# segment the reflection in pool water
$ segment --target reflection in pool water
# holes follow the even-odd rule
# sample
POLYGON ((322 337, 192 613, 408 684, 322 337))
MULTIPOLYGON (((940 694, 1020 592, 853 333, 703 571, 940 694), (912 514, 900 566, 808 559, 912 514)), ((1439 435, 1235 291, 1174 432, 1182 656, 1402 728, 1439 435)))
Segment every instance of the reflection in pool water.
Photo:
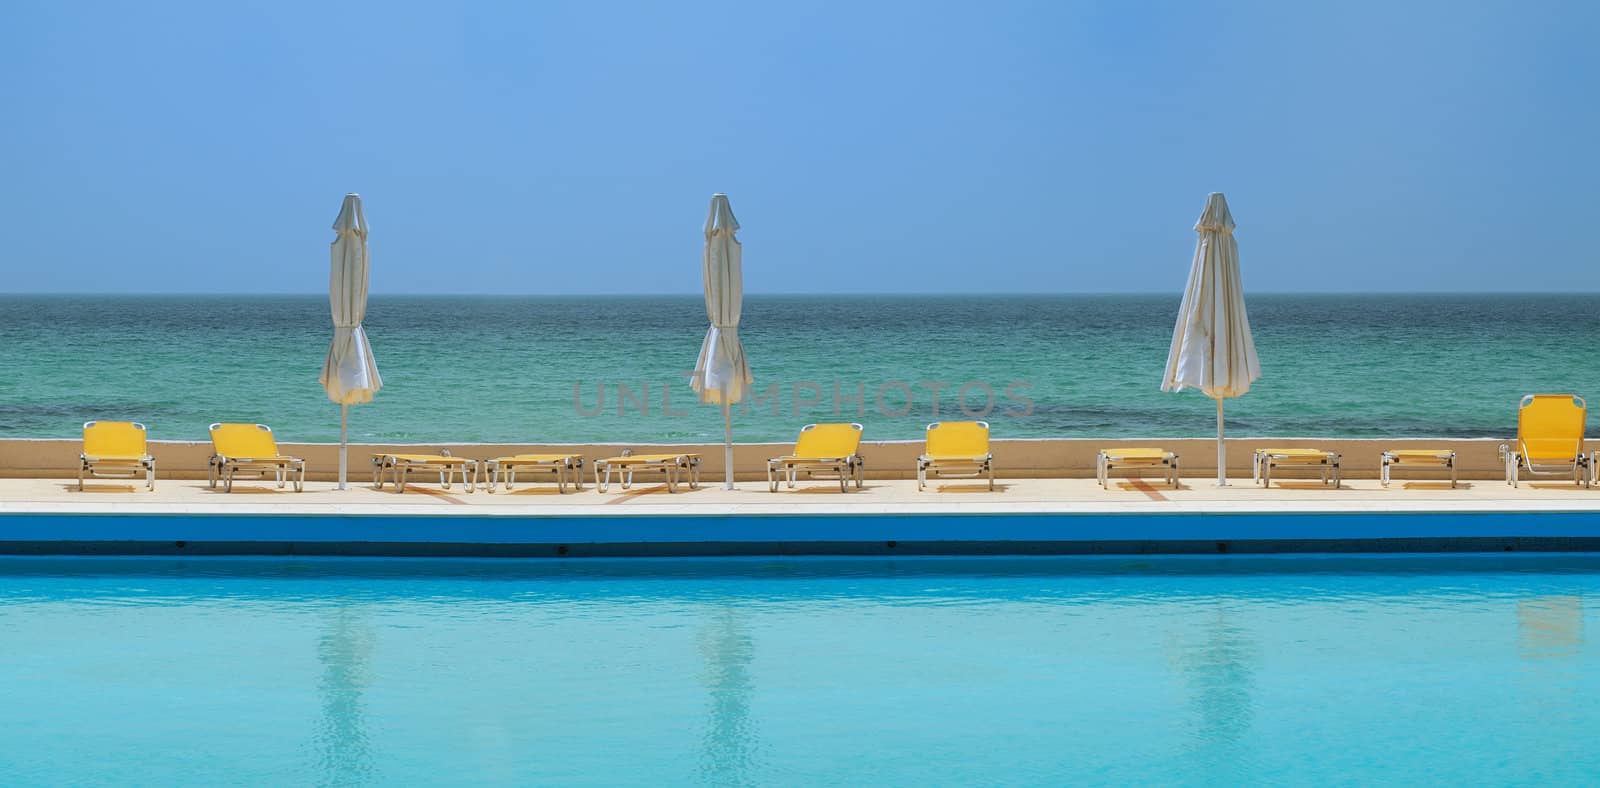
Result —
POLYGON ((524 561, 69 559, 0 559, 0 630, 5 632, 0 764, 9 784, 425 784, 492 783, 805 784, 1406 782, 1582 782, 1600 770, 1600 654, 1585 641, 1600 584, 1600 557, 1574 555, 1417 557, 524 561))

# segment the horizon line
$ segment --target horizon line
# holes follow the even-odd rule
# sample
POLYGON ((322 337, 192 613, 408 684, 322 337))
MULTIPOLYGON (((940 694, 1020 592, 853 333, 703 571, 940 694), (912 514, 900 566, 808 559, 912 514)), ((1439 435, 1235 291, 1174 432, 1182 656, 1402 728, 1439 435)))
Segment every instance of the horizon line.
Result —
MULTIPOLYGON (((747 297, 789 296, 798 297, 934 297, 957 296, 998 297, 1078 296, 1182 296, 1180 290, 1100 291, 870 291, 829 292, 821 291, 756 291, 743 293, 747 297)), ((1245 296, 1355 296, 1359 295, 1404 296, 1565 295, 1600 295, 1600 290, 1501 290, 1264 290, 1249 293, 1245 296)), ((238 292, 234 291, 28 291, 0 292, 0 298, 113 296, 134 297, 325 297, 328 292, 321 290, 299 291, 238 292)), ((400 296, 411 297, 523 298, 530 297, 561 298, 604 298, 696 297, 702 294, 691 290, 682 291, 627 293, 603 292, 562 293, 540 292, 511 293, 386 291, 368 293, 372 297, 400 296)))

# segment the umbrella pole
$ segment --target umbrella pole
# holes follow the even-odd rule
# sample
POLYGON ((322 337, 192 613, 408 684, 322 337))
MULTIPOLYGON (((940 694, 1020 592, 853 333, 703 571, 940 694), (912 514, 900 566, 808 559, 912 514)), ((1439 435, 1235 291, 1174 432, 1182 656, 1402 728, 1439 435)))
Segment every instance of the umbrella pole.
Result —
POLYGON ((731 434, 731 407, 725 394, 722 399, 722 407, 725 432, 725 489, 730 490, 734 489, 733 452, 731 434))
POLYGON ((341 434, 339 458, 338 490, 347 490, 348 450, 348 441, 347 437, 348 427, 348 404, 343 404, 341 408, 341 434))
POLYGON ((1216 401, 1217 407, 1217 487, 1223 487, 1227 486, 1225 458, 1223 399, 1219 397, 1216 401))

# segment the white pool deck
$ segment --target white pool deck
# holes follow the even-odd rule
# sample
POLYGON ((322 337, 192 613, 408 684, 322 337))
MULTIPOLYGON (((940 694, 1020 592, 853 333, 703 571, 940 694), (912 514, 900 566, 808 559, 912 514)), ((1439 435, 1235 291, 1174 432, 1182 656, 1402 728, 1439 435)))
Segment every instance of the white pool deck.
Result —
POLYGON ((1397 481, 1386 489, 1375 480, 1353 480, 1336 490, 1311 480, 1276 481, 1270 490, 1242 478, 1221 489, 1211 479, 1191 478, 1174 490, 1154 480, 1118 480, 1105 490, 1089 479, 1002 479, 993 493, 982 482, 946 480, 919 491, 911 480, 869 480, 864 489, 841 493, 834 482, 812 482, 770 493, 763 481, 740 482, 731 492, 712 482, 671 494, 659 483, 558 493, 552 484, 520 484, 513 492, 451 489, 414 481, 404 493, 358 483, 341 492, 331 482, 310 482, 302 494, 264 482, 237 482, 233 493, 211 488, 204 480, 161 479, 153 492, 119 479, 91 481, 82 493, 67 479, 0 479, 0 553, 15 555, 182 555, 562 557, 784 555, 1021 555, 1209 553, 1600 551, 1600 490, 1545 480, 1512 488, 1501 481, 1397 481))
POLYGON ((834 482, 800 482, 795 489, 769 492, 764 481, 740 481, 731 492, 719 480, 669 493, 661 483, 641 483, 626 491, 614 484, 603 494, 587 483, 582 491, 557 492, 553 484, 523 482, 510 492, 464 491, 459 484, 446 491, 435 484, 413 481, 402 495, 390 485, 376 491, 365 479, 340 492, 332 482, 308 482, 301 494, 266 482, 240 481, 231 494, 209 487, 204 480, 161 479, 153 493, 124 480, 90 480, 81 493, 73 479, 0 479, 0 513, 159 514, 411 515, 534 516, 876 514, 1095 513, 1162 513, 1539 512, 1600 512, 1600 487, 1591 489, 1561 481, 1524 481, 1517 489, 1497 480, 1464 480, 1454 489, 1443 481, 1397 480, 1385 488, 1375 480, 1348 480, 1337 490, 1313 480, 1275 480, 1269 490, 1245 477, 1221 489, 1210 478, 1186 478, 1176 490, 1156 480, 1114 480, 1107 490, 1091 479, 1001 479, 992 493, 982 482, 946 480, 920 491, 912 480, 868 480, 864 489, 841 493, 834 482))

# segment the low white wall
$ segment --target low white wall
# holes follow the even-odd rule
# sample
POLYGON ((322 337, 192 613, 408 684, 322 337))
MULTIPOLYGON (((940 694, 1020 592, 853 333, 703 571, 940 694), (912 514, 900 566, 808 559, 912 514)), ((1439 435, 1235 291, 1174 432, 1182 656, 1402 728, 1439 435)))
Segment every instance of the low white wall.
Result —
MULTIPOLYGON (((1115 446, 1160 446, 1178 453, 1184 477, 1215 475, 1215 441, 1210 439, 1136 439, 1132 440, 1028 439, 995 441, 992 448, 997 475, 1010 478, 1093 477, 1094 457, 1101 448, 1115 446)), ((1340 452, 1346 478, 1377 477, 1381 451, 1392 448, 1444 448, 1456 451, 1461 478, 1503 478, 1503 466, 1498 456, 1499 439, 1409 439, 1375 440, 1294 438, 1229 438, 1227 462, 1232 477, 1248 477, 1253 449, 1269 445, 1321 448, 1340 452)), ((447 448, 453 455, 481 459, 517 453, 570 452, 581 454, 588 461, 618 455, 627 447, 638 453, 689 451, 702 454, 704 476, 719 478, 723 471, 722 444, 428 444, 366 444, 350 446, 351 478, 370 478, 369 456, 374 452, 434 453, 447 448)), ((0 478, 68 478, 76 476, 80 441, 49 439, 0 439, 0 478)), ((204 478, 211 447, 208 442, 152 441, 151 452, 157 459, 158 475, 163 478, 204 478)), ((924 446, 920 441, 863 442, 862 451, 870 478, 913 478, 916 458, 924 446)), ((755 443, 734 446, 734 469, 741 480, 763 479, 766 459, 788 453, 793 444, 755 443)), ((307 459, 308 478, 326 480, 336 477, 338 445, 289 443, 280 447, 284 452, 307 459)))

